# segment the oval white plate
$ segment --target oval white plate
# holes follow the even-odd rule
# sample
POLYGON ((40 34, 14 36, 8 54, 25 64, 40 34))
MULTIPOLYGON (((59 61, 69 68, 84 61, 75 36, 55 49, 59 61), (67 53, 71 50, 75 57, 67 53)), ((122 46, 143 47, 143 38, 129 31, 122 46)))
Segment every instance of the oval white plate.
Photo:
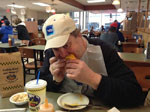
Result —
POLYGON ((23 105, 27 103, 29 101, 27 100, 21 102, 17 102, 13 100, 13 97, 20 94, 27 94, 27 92, 21 92, 17 93, 11 96, 9 99, 10 102, 17 105, 23 105))
POLYGON ((89 104, 89 100, 88 97, 81 94, 73 93, 68 93, 61 95, 57 100, 57 104, 61 107, 68 110, 77 110, 85 108, 87 106, 80 106, 74 107, 72 108, 64 105, 64 103, 70 104, 74 105, 72 104, 80 104, 78 105, 83 104, 87 104, 88 105, 89 104))

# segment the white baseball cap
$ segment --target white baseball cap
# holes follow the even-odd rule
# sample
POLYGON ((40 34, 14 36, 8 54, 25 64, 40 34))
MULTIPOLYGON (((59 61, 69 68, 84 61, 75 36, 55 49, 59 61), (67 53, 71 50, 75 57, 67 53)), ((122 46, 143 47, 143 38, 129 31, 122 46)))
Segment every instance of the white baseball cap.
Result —
POLYGON ((42 30, 45 36, 46 42, 47 40, 46 44, 45 49, 46 50, 50 48, 58 48, 64 46, 68 40, 71 32, 73 32, 76 28, 76 26, 74 20, 67 15, 63 14, 57 14, 50 16, 46 21, 43 26, 42 30))

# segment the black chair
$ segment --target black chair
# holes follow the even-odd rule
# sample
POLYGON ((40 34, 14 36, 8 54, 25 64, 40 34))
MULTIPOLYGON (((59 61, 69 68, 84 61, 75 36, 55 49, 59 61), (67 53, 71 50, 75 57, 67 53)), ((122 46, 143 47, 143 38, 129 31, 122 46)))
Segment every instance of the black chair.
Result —
POLYGON ((39 68, 42 66, 40 60, 38 60, 37 61, 35 51, 33 49, 23 48, 25 47, 20 47, 18 48, 21 54, 23 64, 24 70, 24 80, 26 76, 26 74, 34 74, 36 77, 36 74, 39 68), (34 73, 30 73, 32 72, 29 70, 34 70, 34 73))

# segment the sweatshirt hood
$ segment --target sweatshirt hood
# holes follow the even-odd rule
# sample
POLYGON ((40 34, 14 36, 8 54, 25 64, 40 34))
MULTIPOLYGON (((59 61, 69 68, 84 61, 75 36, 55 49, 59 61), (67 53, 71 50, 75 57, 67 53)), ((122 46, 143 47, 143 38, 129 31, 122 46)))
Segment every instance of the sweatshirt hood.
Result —
POLYGON ((26 26, 24 22, 22 22, 17 25, 21 25, 26 26))

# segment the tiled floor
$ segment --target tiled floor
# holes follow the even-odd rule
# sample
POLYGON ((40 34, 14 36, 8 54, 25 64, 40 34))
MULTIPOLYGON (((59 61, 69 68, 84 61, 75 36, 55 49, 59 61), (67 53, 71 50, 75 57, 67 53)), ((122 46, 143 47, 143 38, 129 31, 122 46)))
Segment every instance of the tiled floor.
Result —
POLYGON ((35 78, 35 75, 26 75, 26 82, 27 82, 35 78))

